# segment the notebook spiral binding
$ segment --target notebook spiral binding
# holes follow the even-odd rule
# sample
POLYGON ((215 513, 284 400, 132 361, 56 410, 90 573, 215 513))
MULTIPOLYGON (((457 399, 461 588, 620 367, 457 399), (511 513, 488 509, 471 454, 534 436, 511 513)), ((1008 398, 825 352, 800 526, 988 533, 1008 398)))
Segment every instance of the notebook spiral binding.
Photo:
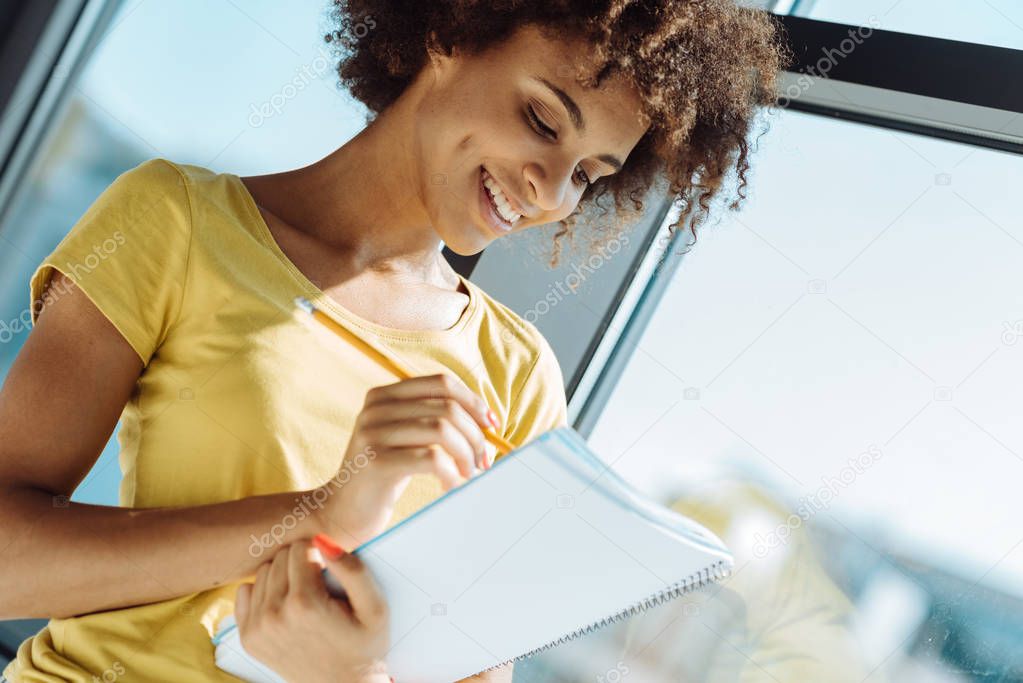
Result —
POLYGON ((495 665, 484 671, 491 671, 523 659, 531 658, 546 651, 583 636, 588 635, 606 626, 665 603, 728 577, 731 571, 731 561, 721 560, 701 570, 618 612, 572 632, 533 650, 495 665))

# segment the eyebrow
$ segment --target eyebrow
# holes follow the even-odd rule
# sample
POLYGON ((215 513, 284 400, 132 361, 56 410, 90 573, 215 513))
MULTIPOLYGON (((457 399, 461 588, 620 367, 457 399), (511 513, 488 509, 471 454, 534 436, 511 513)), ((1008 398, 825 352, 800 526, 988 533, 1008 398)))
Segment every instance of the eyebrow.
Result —
MULTIPOLYGON (((585 122, 580 108, 571 96, 563 90, 543 77, 538 75, 533 75, 532 79, 542 84, 550 90, 559 100, 563 105, 567 111, 570 119, 577 132, 582 133, 585 129, 585 122)), ((615 168, 616 172, 621 170, 623 166, 622 162, 616 157, 610 154, 601 154, 596 157, 607 164, 615 168)))

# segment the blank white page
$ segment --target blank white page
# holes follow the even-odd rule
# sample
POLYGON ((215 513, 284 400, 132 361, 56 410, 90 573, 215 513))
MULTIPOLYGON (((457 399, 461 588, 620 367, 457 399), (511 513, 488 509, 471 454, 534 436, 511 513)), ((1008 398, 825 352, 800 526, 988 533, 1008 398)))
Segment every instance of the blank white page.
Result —
POLYGON ((565 427, 547 433, 499 461, 489 469, 356 550, 383 589, 391 611, 391 649, 387 658, 390 674, 406 683, 449 683, 525 654, 630 608, 680 582, 706 583, 731 567, 731 557, 721 541, 694 522, 650 502, 603 466, 573 429, 565 427))

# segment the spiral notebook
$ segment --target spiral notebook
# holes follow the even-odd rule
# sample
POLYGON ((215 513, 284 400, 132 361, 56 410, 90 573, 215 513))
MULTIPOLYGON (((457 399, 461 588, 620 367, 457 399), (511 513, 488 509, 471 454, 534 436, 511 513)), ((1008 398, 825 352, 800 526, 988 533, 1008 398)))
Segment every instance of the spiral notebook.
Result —
MULTIPOLYGON (((491 469, 472 478, 356 550, 382 589, 391 609, 390 650, 386 658, 391 676, 403 683, 449 683, 542 651, 721 579, 732 569, 732 556, 720 540, 698 524, 646 498, 604 465, 575 430, 564 427, 549 431, 497 461, 491 469)), ((279 683, 283 680, 244 653, 231 617, 223 621, 214 640, 218 667, 252 683, 279 683)))

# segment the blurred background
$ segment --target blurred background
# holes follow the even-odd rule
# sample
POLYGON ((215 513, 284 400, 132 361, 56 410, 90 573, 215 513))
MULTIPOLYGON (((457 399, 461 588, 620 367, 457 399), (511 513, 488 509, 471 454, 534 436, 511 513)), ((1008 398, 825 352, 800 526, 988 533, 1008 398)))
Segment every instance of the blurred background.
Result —
MULTIPOLYGON (((686 250, 686 233, 667 241, 668 205, 654 203, 626 250, 578 276, 582 255, 551 271, 536 254, 550 232, 508 240, 457 267, 540 328, 560 355, 574 424, 613 469, 646 493, 716 530, 736 555, 736 572, 721 588, 664 606, 517 667, 516 680, 1011 681, 1023 680, 1023 245, 1019 195, 1023 188, 1023 3, 1018 0, 782 0, 760 3, 784 18, 797 58, 753 158, 748 201, 738 213, 723 212, 686 250), (573 271, 578 282, 556 306, 537 305, 573 271)), ((328 3, 255 0, 127 0, 103 2, 0 3, 5 55, 26 54, 24 62, 4 58, 0 193, 0 379, 28 335, 29 276, 115 176, 154 156, 247 176, 303 166, 333 151, 365 126, 365 110, 338 87, 326 43, 328 3)), ((120 474, 114 437, 72 499, 116 506, 120 474)), ((0 622, 0 664, 41 625, 40 621, 0 622)))

